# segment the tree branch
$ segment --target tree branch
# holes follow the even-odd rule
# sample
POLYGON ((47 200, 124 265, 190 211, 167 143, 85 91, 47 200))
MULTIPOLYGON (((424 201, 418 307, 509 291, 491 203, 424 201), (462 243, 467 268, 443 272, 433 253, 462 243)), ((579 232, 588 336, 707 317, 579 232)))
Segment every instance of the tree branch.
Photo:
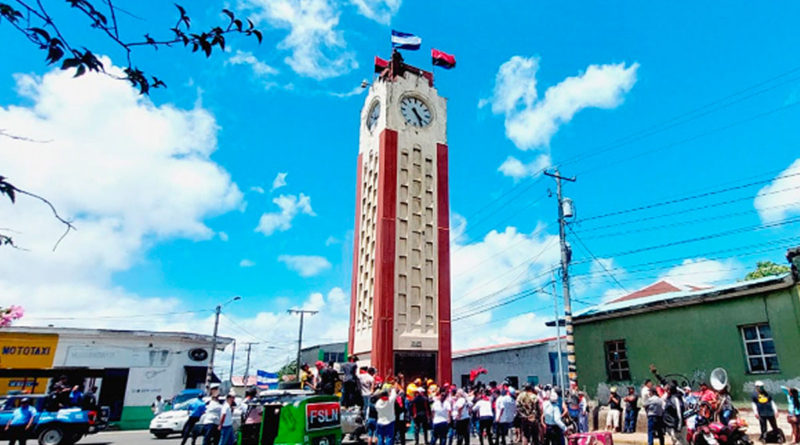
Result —
POLYGON ((65 231, 57 241, 54 246, 52 250, 55 251, 60 243, 67 235, 71 230, 77 230, 71 222, 67 220, 60 216, 57 210, 51 202, 47 199, 37 194, 20 189, 18 187, 11 185, 15 192, 37 199, 46 204, 51 210, 55 218, 65 225, 65 231))

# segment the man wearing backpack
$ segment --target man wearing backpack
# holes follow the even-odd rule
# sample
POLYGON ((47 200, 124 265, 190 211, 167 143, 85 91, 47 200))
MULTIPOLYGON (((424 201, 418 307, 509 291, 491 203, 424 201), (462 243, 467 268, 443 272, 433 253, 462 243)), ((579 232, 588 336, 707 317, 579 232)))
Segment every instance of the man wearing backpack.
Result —
POLYGON ((684 405, 681 393, 676 382, 673 381, 668 384, 668 389, 665 394, 664 423, 668 433, 672 439, 673 445, 681 444, 682 445, 688 445, 686 441, 686 434, 683 417, 684 405))

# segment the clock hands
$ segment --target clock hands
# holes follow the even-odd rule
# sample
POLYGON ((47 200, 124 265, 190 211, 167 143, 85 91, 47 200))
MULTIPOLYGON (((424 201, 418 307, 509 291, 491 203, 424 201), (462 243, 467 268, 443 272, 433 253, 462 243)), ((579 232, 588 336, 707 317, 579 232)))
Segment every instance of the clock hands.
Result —
POLYGON ((412 110, 417 119, 419 126, 422 126, 422 118, 416 109, 417 108, 412 108, 412 110))

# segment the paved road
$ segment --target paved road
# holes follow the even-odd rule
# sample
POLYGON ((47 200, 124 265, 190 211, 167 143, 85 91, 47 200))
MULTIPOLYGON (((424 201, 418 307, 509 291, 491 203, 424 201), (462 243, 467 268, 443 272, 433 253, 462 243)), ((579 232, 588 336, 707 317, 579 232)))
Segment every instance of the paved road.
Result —
MULTIPOLYGON (((77 445, 110 445, 114 444, 135 445, 180 445, 180 438, 177 434, 165 439, 157 439, 146 431, 115 431, 113 432, 103 432, 85 437, 77 445)), ((202 442, 199 440, 198 445, 202 442)))

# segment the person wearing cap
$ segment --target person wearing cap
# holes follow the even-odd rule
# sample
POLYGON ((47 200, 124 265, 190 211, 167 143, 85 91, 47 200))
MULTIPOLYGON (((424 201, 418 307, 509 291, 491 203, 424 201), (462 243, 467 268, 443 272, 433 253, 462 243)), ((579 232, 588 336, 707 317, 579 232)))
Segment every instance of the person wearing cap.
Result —
POLYGON ((223 403, 219 422, 217 427, 220 437, 218 445, 234 445, 235 440, 233 432, 233 408, 235 404, 235 393, 230 392, 223 403))
POLYGON ((615 431, 618 429, 620 422, 620 413, 621 407, 619 395, 617 393, 617 387, 613 386, 610 389, 610 393, 608 403, 608 409, 606 420, 606 431, 615 431))
POLYGON ((760 439, 764 439, 767 433, 768 422, 771 430, 778 430, 776 419, 778 412, 777 406, 771 396, 766 390, 762 381, 755 381, 755 391, 752 398, 752 410, 759 422, 761 433, 760 439))
POLYGON ((554 391, 550 391, 549 400, 545 402, 543 409, 543 420, 545 427, 545 445, 563 445, 564 441, 564 433, 567 428, 562 419, 562 413, 559 401, 559 395, 554 391))
POLYGON ((414 427, 414 431, 415 445, 419 445, 419 437, 421 431, 423 434, 424 445, 428 445, 429 420, 431 415, 430 403, 424 388, 420 386, 418 387, 410 404, 411 415, 414 427))
POLYGON ((205 415, 203 418, 202 428, 203 434, 203 445, 209 445, 218 443, 220 436, 220 431, 218 428, 223 406, 219 399, 218 393, 220 388, 218 386, 215 388, 211 388, 211 395, 206 407, 205 415))
POLYGON ((9 439, 9 444, 14 445, 16 441, 21 445, 25 445, 27 438, 32 430, 34 422, 38 414, 35 408, 30 406, 30 399, 25 397, 20 400, 20 406, 14 410, 11 417, 5 427, 5 430, 9 439))

